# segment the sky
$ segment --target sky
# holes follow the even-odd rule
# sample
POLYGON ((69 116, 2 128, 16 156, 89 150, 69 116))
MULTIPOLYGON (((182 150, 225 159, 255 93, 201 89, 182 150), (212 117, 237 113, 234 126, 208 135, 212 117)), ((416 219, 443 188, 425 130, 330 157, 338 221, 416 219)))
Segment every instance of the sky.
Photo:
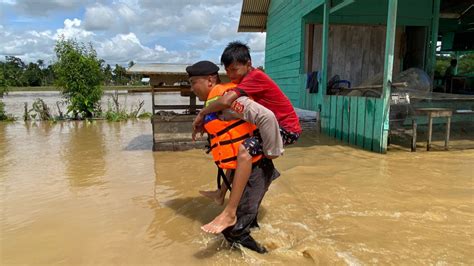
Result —
POLYGON ((4 61, 4 56, 16 56, 27 62, 35 62, 40 58, 48 65, 55 61, 54 47, 56 40, 62 36, 86 43, 91 42, 99 57, 112 65, 118 64, 125 66, 132 60, 137 63, 184 63, 189 64, 202 60, 209 60, 219 64, 221 52, 230 41, 239 40, 250 45, 253 66, 264 65, 265 33, 238 33, 237 31, 242 4, 242 0, 100 0, 96 1, 84 0, 0 0, 0 60, 4 61))

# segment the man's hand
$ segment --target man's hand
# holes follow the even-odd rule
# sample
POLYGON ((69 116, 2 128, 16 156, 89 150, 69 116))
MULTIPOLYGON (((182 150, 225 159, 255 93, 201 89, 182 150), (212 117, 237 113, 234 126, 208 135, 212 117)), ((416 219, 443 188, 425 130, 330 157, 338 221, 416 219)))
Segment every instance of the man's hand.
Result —
POLYGON ((203 116, 200 111, 196 117, 193 122, 192 127, 193 125, 193 129, 192 138, 195 142, 197 133, 200 133, 201 135, 202 136, 204 132, 203 124, 203 120, 204 116, 203 116))

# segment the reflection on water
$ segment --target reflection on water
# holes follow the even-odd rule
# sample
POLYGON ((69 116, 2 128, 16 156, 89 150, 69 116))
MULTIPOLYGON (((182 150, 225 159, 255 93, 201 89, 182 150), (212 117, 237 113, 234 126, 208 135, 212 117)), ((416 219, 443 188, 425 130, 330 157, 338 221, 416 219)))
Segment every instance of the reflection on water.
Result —
POLYGON ((61 157, 64 161, 66 169, 66 174, 72 187, 80 187, 101 184, 104 182, 102 179, 105 173, 105 161, 106 149, 103 138, 106 137, 102 130, 105 125, 104 123, 86 122, 72 122, 70 123, 61 123, 60 133, 64 140, 65 145, 62 145, 61 153, 61 157), (87 171, 83 168, 87 165, 87 171))
MULTIPOLYGON (((223 209, 199 195, 197 190, 215 188, 216 169, 210 157, 200 150, 177 152, 152 152, 151 125, 149 121, 134 121, 115 123, 98 121, 91 123, 82 122, 48 123, 0 123, 0 202, 2 209, 0 220, 0 260, 3 264, 173 264, 184 265, 207 264, 314 264, 328 265, 383 264, 474 264, 472 252, 474 231, 473 170, 474 150, 460 150, 411 153, 396 149, 383 156, 352 148, 307 130, 298 144, 287 149, 286 154, 274 162, 283 175, 270 187, 259 215, 261 228, 252 235, 271 251, 265 255, 230 249, 222 237, 202 233, 200 227, 223 209)), ((473 141, 454 140, 452 146, 460 147, 473 141)))
POLYGON ((4 178, 3 177, 2 173, 5 173, 5 169, 7 164, 9 164, 9 162, 7 160, 7 151, 9 148, 9 144, 8 139, 6 136, 6 127, 0 125, 0 180, 4 178))

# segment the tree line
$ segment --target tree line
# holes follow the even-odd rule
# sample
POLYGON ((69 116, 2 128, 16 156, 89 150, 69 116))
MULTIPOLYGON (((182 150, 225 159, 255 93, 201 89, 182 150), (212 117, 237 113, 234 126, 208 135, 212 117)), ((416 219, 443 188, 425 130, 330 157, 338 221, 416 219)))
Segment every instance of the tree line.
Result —
MULTIPOLYGON (((56 86, 57 77, 54 68, 58 61, 47 66, 44 60, 40 59, 35 62, 25 63, 21 58, 13 56, 5 56, 5 60, 0 60, 0 87, 21 87, 56 86)), ((126 68, 120 65, 116 64, 114 68, 109 64, 105 64, 105 60, 97 58, 96 62, 100 70, 97 74, 101 80, 101 84, 106 86, 117 85, 139 85, 142 77, 141 75, 130 75, 126 73, 126 68)), ((128 67, 134 66, 134 62, 130 61, 128 67)))

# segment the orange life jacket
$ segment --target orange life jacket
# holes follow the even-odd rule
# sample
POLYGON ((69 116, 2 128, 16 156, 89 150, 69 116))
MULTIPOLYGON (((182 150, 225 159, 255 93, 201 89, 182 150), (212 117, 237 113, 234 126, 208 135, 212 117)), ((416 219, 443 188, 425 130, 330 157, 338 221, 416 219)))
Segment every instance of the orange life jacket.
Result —
MULTIPOLYGON (((237 163, 237 158, 239 147, 242 141, 253 135, 253 133, 257 128, 255 125, 240 119, 225 121, 219 119, 216 113, 207 114, 204 120, 204 127, 210 139, 210 148, 215 162, 219 168, 226 169, 236 169, 237 163)), ((209 94, 205 104, 206 107, 212 102, 216 100, 224 94, 228 90, 237 86, 233 83, 225 83, 214 86, 209 94)), ((252 163, 259 161, 262 157, 262 155, 259 155, 252 157, 252 163)))

